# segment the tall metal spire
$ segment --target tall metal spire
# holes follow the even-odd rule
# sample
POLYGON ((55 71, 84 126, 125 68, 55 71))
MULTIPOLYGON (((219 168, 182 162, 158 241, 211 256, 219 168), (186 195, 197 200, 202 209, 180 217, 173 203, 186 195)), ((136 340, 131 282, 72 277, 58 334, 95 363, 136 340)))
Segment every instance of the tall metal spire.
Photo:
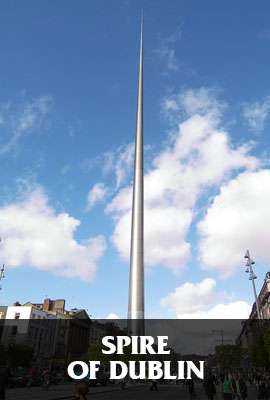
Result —
MULTIPOLYGON (((130 260, 129 294, 129 299, 128 318, 134 320, 144 320, 144 184, 143 161, 143 18, 141 24, 140 50, 139 61, 138 93, 137 102, 136 138, 135 149, 134 173, 133 188, 132 217, 131 239, 130 260)), ((144 324, 141 323, 139 331, 137 330, 136 334, 140 334, 144 328, 144 324)))

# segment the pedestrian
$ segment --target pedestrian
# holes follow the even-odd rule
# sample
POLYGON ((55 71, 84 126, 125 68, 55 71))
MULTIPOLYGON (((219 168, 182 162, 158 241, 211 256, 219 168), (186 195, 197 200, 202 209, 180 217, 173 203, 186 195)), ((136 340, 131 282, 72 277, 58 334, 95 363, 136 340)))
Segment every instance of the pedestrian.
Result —
POLYGON ((248 395, 247 388, 247 386, 244 380, 241 376, 237 376, 235 382, 236 389, 235 394, 236 394, 236 398, 240 400, 246 400, 248 395))
POLYGON ((86 400, 86 397, 88 393, 89 389, 87 382, 82 381, 75 384, 75 398, 78 400, 86 400))
POLYGON ((120 383, 121 390, 125 390, 126 388, 126 379, 125 378, 121 380, 120 383))
POLYGON ((33 367, 32 366, 29 370, 28 375, 29 377, 28 378, 27 385, 26 383, 27 388, 31 388, 32 385, 34 381, 34 379, 36 375, 36 369, 33 367))
POLYGON ((230 375, 225 375, 223 382, 222 388, 223 394, 223 399, 226 400, 232 400, 233 398, 233 390, 232 379, 230 375))
POLYGON ((43 384, 43 388, 47 390, 49 389, 50 383, 50 373, 48 369, 45 369, 42 374, 43 384))
POLYGON ((151 383, 150 390, 157 391, 158 391, 158 389, 157 380, 153 379, 151 383))
POLYGON ((204 385, 205 393, 207 397, 209 400, 213 400, 216 393, 215 378, 211 375, 207 377, 204 385))
POLYGON ((191 379, 187 382, 188 388, 188 390, 190 399, 192 399, 196 396, 194 383, 193 379, 191 379))
POLYGON ((6 389, 8 385, 8 371, 6 367, 4 366, 0 366, 0 400, 5 400, 6 389))
POLYGON ((259 380, 258 387, 258 399, 261 400, 268 400, 269 398, 269 387, 266 381, 263 376, 263 378, 259 380))

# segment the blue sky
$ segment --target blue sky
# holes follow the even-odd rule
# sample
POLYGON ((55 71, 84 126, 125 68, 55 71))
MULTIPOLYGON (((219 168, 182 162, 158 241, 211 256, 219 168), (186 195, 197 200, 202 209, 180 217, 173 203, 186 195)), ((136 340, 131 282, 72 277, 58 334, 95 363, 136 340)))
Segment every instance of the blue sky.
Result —
POLYGON ((242 255, 248 246, 257 263, 258 285, 262 284, 270 259, 267 241, 270 216, 267 206, 270 195, 268 136, 270 115, 269 66, 270 31, 268 2, 239 1, 235 4, 226 2, 164 1, 128 1, 35 2, 30 0, 26 3, 10 2, 1 5, 0 21, 1 77, 0 106, 0 151, 1 163, 0 228, 3 240, 0 255, 7 268, 0 302, 6 304, 16 301, 39 301, 46 295, 52 298, 66 298, 69 307, 86 307, 91 315, 103 317, 112 312, 125 318, 127 305, 128 261, 127 257, 129 206, 123 201, 129 198, 135 122, 140 12, 144 10, 145 36, 145 122, 146 202, 146 213, 149 217, 147 236, 146 309, 148 316, 212 316, 220 312, 229 313, 237 309, 242 316, 252 301, 250 282, 244 272, 242 255))

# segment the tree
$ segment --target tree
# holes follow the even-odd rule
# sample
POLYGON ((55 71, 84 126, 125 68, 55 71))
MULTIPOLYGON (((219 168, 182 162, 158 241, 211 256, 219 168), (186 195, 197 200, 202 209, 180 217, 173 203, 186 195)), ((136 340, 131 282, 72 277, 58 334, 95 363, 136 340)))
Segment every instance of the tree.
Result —
POLYGON ((265 329, 265 328, 259 331, 258 331, 253 344, 251 347, 251 351, 250 352, 252 361, 255 367, 260 367, 264 368, 269 366, 270 354, 270 330, 269 328, 265 329))
POLYGON ((6 348, 2 345, 0 343, 0 357, 1 363, 5 364, 7 360, 7 353, 6 348))
POLYGON ((10 345, 6 351, 7 357, 7 359, 9 363, 12 367, 20 367, 18 366, 25 367, 30 367, 33 356, 33 349, 30 347, 23 345, 17 344, 13 344, 15 345, 10 345))
POLYGON ((105 354, 102 353, 102 349, 101 345, 91 345, 86 353, 83 358, 84 361, 100 361, 103 365, 107 366, 112 356, 105 354))
POLYGON ((270 361, 270 328, 268 328, 264 333, 264 342, 265 348, 268 358, 268 364, 270 361))
POLYGON ((241 347, 237 345, 221 345, 216 347, 216 355, 219 366, 223 369, 236 369, 240 367, 241 365, 242 360, 243 356, 243 352, 241 347))

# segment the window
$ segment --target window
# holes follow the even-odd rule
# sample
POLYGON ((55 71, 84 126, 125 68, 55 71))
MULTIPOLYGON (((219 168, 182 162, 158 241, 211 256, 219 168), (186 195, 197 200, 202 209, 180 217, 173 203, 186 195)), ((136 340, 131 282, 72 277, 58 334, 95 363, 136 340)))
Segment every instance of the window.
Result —
POLYGON ((20 313, 16 312, 18 313, 15 313, 15 320, 18 320, 20 317, 20 313))
POLYGON ((11 333, 11 335, 15 336, 17 333, 18 327, 16 326, 12 326, 11 333))

